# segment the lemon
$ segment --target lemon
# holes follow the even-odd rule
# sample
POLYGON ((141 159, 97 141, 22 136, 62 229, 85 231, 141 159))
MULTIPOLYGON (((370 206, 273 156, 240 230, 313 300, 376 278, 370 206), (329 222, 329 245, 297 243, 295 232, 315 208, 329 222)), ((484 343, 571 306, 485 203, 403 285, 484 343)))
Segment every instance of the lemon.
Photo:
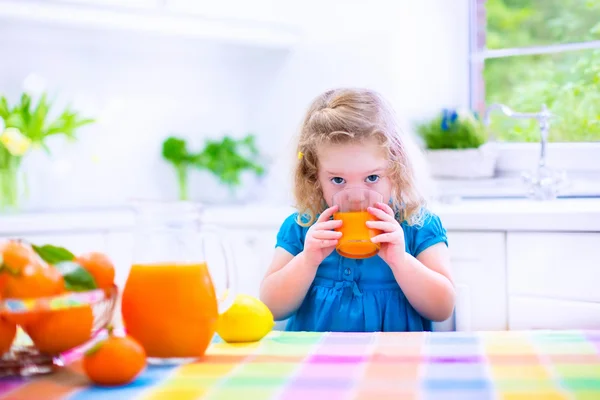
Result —
POLYGON ((255 342, 260 340, 271 331, 274 325, 274 319, 272 314, 268 307, 258 299, 249 295, 243 294, 238 294, 235 299, 233 305, 223 313, 219 317, 217 325, 217 333, 224 341, 229 343, 250 342, 255 342))

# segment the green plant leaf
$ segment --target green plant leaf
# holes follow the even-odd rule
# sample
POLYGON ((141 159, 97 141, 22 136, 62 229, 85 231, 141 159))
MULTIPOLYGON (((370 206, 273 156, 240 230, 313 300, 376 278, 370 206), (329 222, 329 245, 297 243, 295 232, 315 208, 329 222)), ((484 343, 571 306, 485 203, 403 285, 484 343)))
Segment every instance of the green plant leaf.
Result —
POLYGON ((65 135, 68 139, 72 141, 76 138, 75 134, 78 128, 96 121, 90 118, 83 118, 76 112, 67 107, 58 117, 53 120, 49 120, 51 110, 53 101, 49 100, 46 93, 42 94, 34 105, 29 94, 23 92, 19 101, 12 109, 5 97, 0 98, 0 115, 5 121, 6 127, 13 127, 18 129, 33 142, 37 145, 46 146, 45 139, 51 135, 65 135))
POLYGON ((241 139, 235 139, 226 135, 220 141, 214 140, 206 140, 204 149, 193 157, 192 163, 196 168, 208 170, 223 184, 228 186, 232 189, 241 184, 241 174, 247 170, 252 171, 259 176, 264 173, 264 168, 260 165, 259 152, 255 144, 255 138, 253 134, 249 134, 241 139))
POLYGON ((75 255, 68 250, 64 248, 51 245, 41 245, 43 246, 31 245, 34 250, 42 259, 50 264, 54 264, 65 261, 72 261, 75 259, 75 255))
POLYGON ((15 276, 19 276, 20 274, 20 272, 11 268, 7 265, 2 263, 0 263, 0 272, 8 272, 10 275, 15 276))
POLYGON ((25 121, 23 117, 20 113, 14 113, 14 112, 9 115, 8 116, 5 120, 6 127, 13 127, 19 129, 20 132, 29 137, 28 133, 26 131, 27 127, 25 121))
POLYGON ((184 139, 176 137, 171 136, 163 142, 162 151, 162 155, 164 159, 176 165, 183 163, 191 159, 190 155, 187 149, 187 143, 184 139))
POLYGON ((42 94, 35 108, 31 114, 31 119, 30 123, 29 128, 30 133, 36 138, 42 139, 43 135, 44 125, 51 106, 47 99, 46 94, 42 94))
POLYGON ((79 264, 71 261, 64 261, 54 264, 54 267, 59 270, 65 282, 65 288, 70 291, 86 291, 95 289, 98 287, 96 282, 92 275, 79 264))
POLYGON ((10 107, 6 98, 7 97, 2 96, 1 98, 0 96, 0 117, 1 117, 6 120, 9 116, 11 113, 10 107))
POLYGON ((85 351, 84 355, 87 357, 91 356, 99 351, 102 347, 105 341, 106 340, 101 340, 97 342, 91 347, 87 350, 85 351))
POLYGON ((446 120, 445 125, 443 115, 439 115, 427 122, 419 125, 416 129, 424 140, 428 149, 458 149, 477 148, 482 145, 487 141, 487 136, 485 128, 481 122, 474 115, 460 112, 455 121, 446 120))

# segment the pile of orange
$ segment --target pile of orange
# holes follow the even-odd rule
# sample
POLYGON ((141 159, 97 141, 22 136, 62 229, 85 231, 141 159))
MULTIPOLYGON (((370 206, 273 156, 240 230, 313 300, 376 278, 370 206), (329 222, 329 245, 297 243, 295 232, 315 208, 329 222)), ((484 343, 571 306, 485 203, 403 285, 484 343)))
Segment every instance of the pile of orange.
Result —
MULTIPOLYGON (((20 325, 30 337, 39 351, 51 355, 55 355, 83 344, 91 339, 94 320, 94 314, 90 305, 58 310, 21 313, 0 313, 0 355, 10 349, 16 333, 16 326, 20 325)), ((47 297, 68 292, 64 277, 59 270, 42 258, 30 244, 19 240, 0 241, 0 298, 5 299, 11 298, 20 299, 47 297)), ((115 272, 113 264, 107 256, 101 253, 95 252, 80 255, 73 260, 93 277, 96 287, 106 289, 113 286, 115 272)))

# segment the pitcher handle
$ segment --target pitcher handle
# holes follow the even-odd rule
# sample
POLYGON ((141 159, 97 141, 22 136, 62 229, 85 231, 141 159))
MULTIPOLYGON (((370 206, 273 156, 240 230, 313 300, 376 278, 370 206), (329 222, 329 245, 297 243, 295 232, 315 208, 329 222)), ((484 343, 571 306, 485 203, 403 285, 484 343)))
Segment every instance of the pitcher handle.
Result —
POLYGON ((216 236, 218 239, 219 245, 224 256, 225 262, 225 289, 223 294, 217 298, 218 302, 219 314, 225 312, 233 303, 237 294, 237 272, 234 267, 234 261, 232 249, 228 241, 223 239, 225 236, 225 232, 216 226, 203 224, 201 230, 201 235, 206 236, 216 236))

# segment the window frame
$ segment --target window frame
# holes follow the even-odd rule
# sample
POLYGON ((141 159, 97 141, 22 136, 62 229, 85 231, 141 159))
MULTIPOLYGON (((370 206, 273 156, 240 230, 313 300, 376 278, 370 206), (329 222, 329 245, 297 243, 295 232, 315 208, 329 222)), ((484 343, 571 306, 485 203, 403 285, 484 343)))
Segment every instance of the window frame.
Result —
MULTIPOLYGON (((486 59, 493 58, 515 57, 528 55, 551 54, 590 49, 600 49, 600 41, 580 42, 516 48, 497 49, 487 50, 486 45, 486 33, 487 17, 485 7, 486 0, 469 0, 469 104, 471 108, 483 115, 486 109, 485 96, 484 65, 486 59)), ((600 142, 557 142, 548 144, 547 149, 548 165, 552 168, 562 169, 571 172, 600 172, 600 142)), ((510 142, 499 142, 498 146, 499 156, 498 169, 499 173, 512 173, 526 169, 531 169, 537 161, 540 150, 540 143, 510 142)), ((537 110, 515 110, 522 112, 534 112, 537 110)), ((501 114, 495 114, 491 118, 502 118, 501 114)))

